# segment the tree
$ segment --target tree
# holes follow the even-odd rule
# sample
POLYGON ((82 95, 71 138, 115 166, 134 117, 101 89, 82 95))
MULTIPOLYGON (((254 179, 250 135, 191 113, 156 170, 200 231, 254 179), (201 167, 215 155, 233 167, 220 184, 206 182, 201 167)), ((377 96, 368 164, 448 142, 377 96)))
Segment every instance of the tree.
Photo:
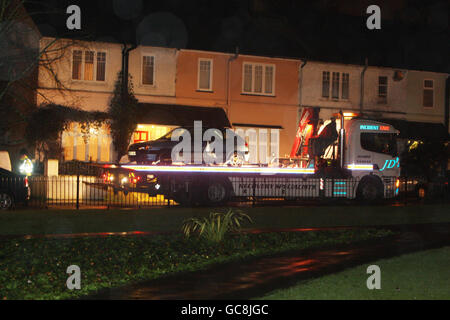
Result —
POLYGON ((406 176, 420 176, 425 177, 429 180, 431 180, 444 171, 447 165, 450 152, 450 143, 436 139, 434 140, 418 141, 414 141, 410 144, 408 144, 406 149, 401 156, 401 160, 402 174, 406 176))
POLYGON ((122 156, 126 154, 132 135, 136 128, 138 122, 137 118, 138 102, 134 95, 133 90, 132 78, 130 74, 127 85, 123 83, 123 79, 122 72, 119 72, 117 82, 116 80, 114 92, 109 104, 108 111, 110 120, 109 121, 110 132, 117 155, 117 163, 122 156))
MULTIPOLYGON (((27 19, 26 13, 23 7, 23 1, 15 0, 2 0, 0 6, 0 47, 2 48, 0 56, 0 134, 4 140, 9 140, 10 129, 20 127, 20 123, 24 121, 29 105, 34 103, 33 94, 22 89, 21 83, 33 87, 36 79, 35 67, 39 59, 39 34, 35 28, 31 19, 27 19)), ((16 138, 20 138, 19 134, 16 138)))
POLYGON ((37 109, 37 95, 49 104, 52 100, 37 92, 38 84, 38 73, 47 76, 55 82, 58 89, 62 91, 65 87, 58 77, 54 63, 61 59, 76 40, 53 38, 42 39, 39 31, 30 16, 37 14, 65 14, 59 10, 39 6, 39 11, 29 14, 23 5, 29 1, 21 0, 0 0, 0 7, 0 131, 0 146, 11 151, 21 148, 26 145, 25 132, 27 123, 32 113, 37 109))

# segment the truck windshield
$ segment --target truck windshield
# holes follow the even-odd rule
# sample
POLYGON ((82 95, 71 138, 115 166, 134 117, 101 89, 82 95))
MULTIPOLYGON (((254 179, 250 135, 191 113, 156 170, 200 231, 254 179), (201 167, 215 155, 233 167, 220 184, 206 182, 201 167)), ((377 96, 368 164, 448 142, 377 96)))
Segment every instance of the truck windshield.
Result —
POLYGON ((397 156, 397 149, 396 134, 390 133, 371 133, 365 132, 361 134, 361 147, 366 150, 379 153, 388 154, 392 156, 397 156))

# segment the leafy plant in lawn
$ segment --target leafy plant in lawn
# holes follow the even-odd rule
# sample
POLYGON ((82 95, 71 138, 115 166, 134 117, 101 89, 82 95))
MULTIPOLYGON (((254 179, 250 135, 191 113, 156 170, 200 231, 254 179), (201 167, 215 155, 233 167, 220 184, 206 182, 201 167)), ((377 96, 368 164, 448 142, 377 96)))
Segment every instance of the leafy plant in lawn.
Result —
POLYGON ((206 239, 208 241, 217 243, 222 242, 225 236, 229 232, 239 231, 241 227, 241 223, 244 221, 253 222, 251 218, 246 214, 238 210, 234 211, 230 209, 227 213, 219 212, 211 212, 209 217, 199 218, 194 217, 183 221, 182 230, 185 236, 189 237, 193 234, 195 234, 202 238, 206 239))

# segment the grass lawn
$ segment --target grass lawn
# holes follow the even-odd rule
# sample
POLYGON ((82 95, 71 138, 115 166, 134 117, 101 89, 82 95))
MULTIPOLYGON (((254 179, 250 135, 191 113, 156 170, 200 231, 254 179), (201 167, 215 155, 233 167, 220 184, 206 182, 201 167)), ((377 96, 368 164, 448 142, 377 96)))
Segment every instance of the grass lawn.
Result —
POLYGON ((60 299, 75 298, 106 287, 115 287, 140 281, 154 279, 175 272, 200 270, 214 264, 290 250, 325 246, 362 241, 392 235, 392 231, 372 230, 321 231, 311 232, 287 232, 256 234, 232 234, 222 243, 210 243, 197 238, 184 238, 181 234, 167 235, 125 237, 115 236, 96 238, 54 239, 28 239, 0 241, 0 299, 60 299), (69 265, 78 265, 81 270, 81 290, 69 291, 66 286, 66 281, 69 276, 65 271, 69 265))
POLYGON ((342 272, 303 282, 291 288, 275 291, 263 297, 263 299, 280 300, 291 300, 316 299, 321 300, 362 299, 366 300, 373 299, 385 299, 389 300, 398 299, 450 299, 450 247, 430 250, 377 261, 370 264, 379 265, 381 272, 381 290, 368 290, 366 286, 367 277, 371 276, 365 273, 369 264, 356 267, 342 272))
MULTIPOLYGON (((175 231, 180 229, 183 220, 195 216, 207 216, 214 208, 153 208, 137 210, 121 210, 117 209, 105 210, 58 210, 54 209, 46 210, 27 210, 0 212, 0 235, 23 234, 45 234, 99 232, 148 231, 175 231)), ((244 227, 261 228, 285 228, 308 227, 383 225, 450 222, 450 214, 449 205, 418 205, 402 207, 382 206, 341 206, 267 207, 241 208, 245 213, 249 214, 255 223, 251 226, 247 225, 244 227)), ((226 211, 226 207, 220 210, 226 211)))

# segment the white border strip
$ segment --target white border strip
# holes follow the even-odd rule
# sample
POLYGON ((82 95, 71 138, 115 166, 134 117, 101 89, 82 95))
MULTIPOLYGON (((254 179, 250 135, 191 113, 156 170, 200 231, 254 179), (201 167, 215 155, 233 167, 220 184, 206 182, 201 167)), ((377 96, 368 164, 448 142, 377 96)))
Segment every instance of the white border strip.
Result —
POLYGON ((315 170, 312 168, 270 168, 266 167, 262 168, 240 167, 206 167, 204 166, 200 167, 180 166, 145 166, 123 165, 123 168, 129 169, 137 171, 162 172, 189 172, 222 173, 244 173, 267 174, 314 174, 315 170))

